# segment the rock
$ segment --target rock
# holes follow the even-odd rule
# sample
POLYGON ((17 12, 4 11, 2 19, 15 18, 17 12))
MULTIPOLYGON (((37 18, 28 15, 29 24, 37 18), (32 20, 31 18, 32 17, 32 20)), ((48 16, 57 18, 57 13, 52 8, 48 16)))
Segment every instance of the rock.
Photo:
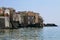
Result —
POLYGON ((44 24, 44 26, 58 26, 55 24, 47 23, 49 24, 44 24))

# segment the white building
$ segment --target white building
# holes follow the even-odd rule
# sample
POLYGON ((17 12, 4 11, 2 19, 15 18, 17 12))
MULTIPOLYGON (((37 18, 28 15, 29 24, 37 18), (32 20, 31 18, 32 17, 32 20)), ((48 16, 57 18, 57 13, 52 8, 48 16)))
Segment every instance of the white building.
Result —
MULTIPOLYGON (((10 21, 9 16, 5 16, 5 27, 9 27, 10 25, 9 26, 10 21)), ((5 10, 5 14, 10 15, 10 11, 11 10, 7 9, 5 10)))

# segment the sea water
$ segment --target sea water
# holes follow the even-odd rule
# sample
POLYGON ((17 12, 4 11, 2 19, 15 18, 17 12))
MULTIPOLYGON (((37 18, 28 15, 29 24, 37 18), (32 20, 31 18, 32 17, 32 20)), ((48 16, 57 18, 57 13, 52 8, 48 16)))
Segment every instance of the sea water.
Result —
POLYGON ((31 28, 29 27, 30 28, 26 28, 14 29, 0 29, 0 40, 60 40, 60 26, 56 27, 49 27, 37 28, 31 28))

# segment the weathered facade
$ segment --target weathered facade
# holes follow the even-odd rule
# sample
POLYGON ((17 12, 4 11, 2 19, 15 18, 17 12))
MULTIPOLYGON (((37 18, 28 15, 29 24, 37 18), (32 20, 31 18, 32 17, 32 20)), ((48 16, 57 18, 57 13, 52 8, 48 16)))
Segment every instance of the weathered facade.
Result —
POLYGON ((5 24, 4 23, 5 27, 13 28, 13 27, 17 28, 17 26, 21 25, 25 26, 32 25, 36 25, 43 26, 43 20, 41 16, 40 17, 39 13, 34 12, 30 11, 20 11, 16 12, 15 9, 11 8, 7 8, 4 7, 0 8, 0 18, 1 16, 4 17, 5 22, 4 20, 5 24))
POLYGON ((12 13, 13 15, 14 9, 13 8, 9 8, 1 7, 0 10, 0 17, 5 17, 3 19, 6 21, 4 23, 6 24, 4 24, 6 28, 8 27, 12 27, 12 25, 10 21, 11 21, 13 17, 12 13))
POLYGON ((43 24, 42 25, 43 21, 43 20, 41 16, 39 16, 39 13, 31 12, 29 11, 27 12, 28 16, 28 20, 27 20, 29 24, 34 24, 42 26, 43 24), (39 21, 39 19, 40 19, 40 20, 39 21))
POLYGON ((18 14, 22 16, 20 16, 21 20, 20 19, 21 23, 23 23, 24 26, 26 26, 30 24, 39 24, 41 26, 42 25, 43 27, 43 21, 42 17, 39 16, 39 13, 37 13, 29 11, 24 11, 22 12, 18 12, 18 14))

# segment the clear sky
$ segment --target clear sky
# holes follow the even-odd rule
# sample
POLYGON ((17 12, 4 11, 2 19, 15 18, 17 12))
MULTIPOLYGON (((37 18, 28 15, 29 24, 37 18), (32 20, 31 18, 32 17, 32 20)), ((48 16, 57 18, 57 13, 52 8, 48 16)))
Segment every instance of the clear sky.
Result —
POLYGON ((60 24, 60 0, 0 0, 0 7, 4 7, 2 6, 7 7, 11 7, 17 10, 17 11, 21 10, 19 11, 32 11, 40 13, 40 14, 43 18, 44 19, 44 23, 51 23, 60 24))

